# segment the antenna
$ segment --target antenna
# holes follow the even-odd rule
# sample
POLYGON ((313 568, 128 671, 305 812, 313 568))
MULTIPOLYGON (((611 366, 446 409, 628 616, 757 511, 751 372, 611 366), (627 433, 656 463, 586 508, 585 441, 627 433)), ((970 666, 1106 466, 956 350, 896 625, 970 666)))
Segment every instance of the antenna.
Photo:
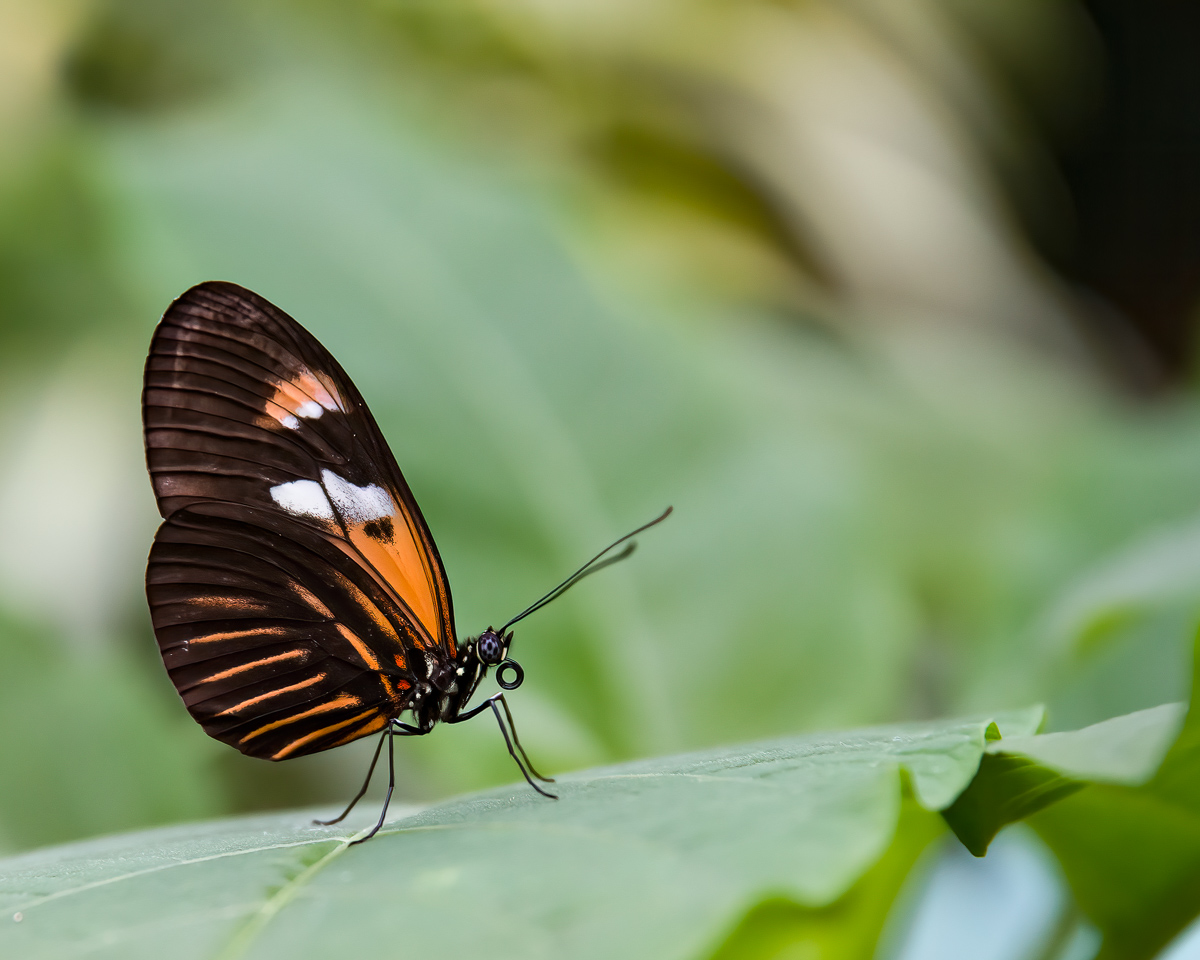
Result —
POLYGON ((602 550, 576 571, 540 599, 503 625, 498 632, 502 636, 508 628, 559 597, 571 587, 587 576, 604 568, 628 558, 635 550, 636 544, 632 543, 615 556, 605 556, 616 547, 633 537, 665 520, 673 511, 673 507, 669 506, 661 515, 618 539, 602 550))

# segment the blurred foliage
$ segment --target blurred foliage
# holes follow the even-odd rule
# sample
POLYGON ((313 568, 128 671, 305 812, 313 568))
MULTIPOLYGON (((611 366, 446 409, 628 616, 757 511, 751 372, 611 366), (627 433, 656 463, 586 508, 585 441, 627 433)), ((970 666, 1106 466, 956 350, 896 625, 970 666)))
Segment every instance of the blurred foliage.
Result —
MULTIPOLYGON (((1200 712, 1196 708, 1195 691, 1200 688, 1200 653, 1194 655, 1192 675, 1193 706, 1161 764, 1144 785, 1097 784, 1039 813, 1030 821, 1059 860, 1080 906, 1105 936, 1098 959, 1153 958, 1195 917, 1200 897, 1200 712)), ((1145 649, 1145 631, 1136 629, 1138 623, 1162 621, 1160 610, 1190 610, 1189 623, 1196 623, 1196 586, 1189 576, 1198 542, 1196 529, 1190 525, 1156 537, 1118 556, 1079 589, 1072 601, 1075 636, 1089 646, 1112 644, 1145 649), (1094 624, 1116 621, 1120 612, 1126 628, 1096 641, 1094 624)), ((1120 668, 1125 677, 1137 678, 1127 659, 1120 668)), ((1182 618, 1175 616, 1166 621, 1178 624, 1182 618)))
POLYGON ((4 669, 0 683, 0 721, 21 732, 6 749, 6 767, 24 774, 0 779, 0 803, 5 811, 4 838, 8 845, 42 843, 60 838, 64 822, 81 834, 103 833, 172 819, 210 816, 224 809, 218 788, 206 767, 213 750, 188 748, 189 732, 176 711, 166 709, 153 689, 157 680, 127 656, 70 657, 59 642, 9 621, 4 622, 4 669), (105 744, 121 744, 117 751, 97 747, 105 744))
MULTIPOLYGON (((1200 411, 1187 393, 1133 401, 1115 387, 1145 352, 1109 314, 1039 257, 1071 248, 1071 190, 1053 161, 1062 144, 1079 143, 1100 91, 1100 42, 1078 3, 844 0, 666 4, 380 0, 193 4, 139 0, 18 1, 0 11, 0 653, 0 706, 10 734, 1 747, 0 843, 11 850, 141 824, 341 798, 355 786, 369 743, 275 767, 220 749, 191 724, 160 668, 141 596, 141 568, 156 521, 139 445, 140 367, 153 322, 173 296, 204 278, 242 282, 290 311, 336 354, 367 396, 440 542, 464 635, 510 615, 614 536, 674 503, 678 514, 643 540, 639 553, 521 626, 516 651, 529 677, 513 707, 535 761, 556 770, 803 730, 1048 704, 1047 730, 1063 732, 1186 698, 1200 584, 1200 411)), ((1186 765, 1187 732, 1156 779, 1143 786, 1091 786, 1033 817, 1083 910, 1119 957, 1152 907, 1161 944, 1186 919, 1200 860, 1132 811, 1153 809, 1189 837, 1194 803, 1168 786, 1186 765), (1109 860, 1088 841, 1084 826, 1126 838, 1109 860), (1143 882, 1115 907, 1104 901, 1125 871, 1143 882), (1145 851, 1171 848, 1172 873, 1145 851)), ((493 729, 473 723, 403 746, 401 792, 422 799, 508 780, 514 773, 493 729)), ((728 933, 737 955, 770 955, 773 934, 754 927, 728 933)), ((1044 768, 989 752, 982 774, 1036 773, 1044 768)), ((763 929, 792 930, 790 906, 763 906, 763 929)), ((875 930, 878 903, 866 894, 853 922, 875 930)))
POLYGON ((958 324, 967 319, 1077 351, 1076 310, 1032 259, 1015 221, 1025 220, 1035 236, 1062 250, 1065 190, 1044 148, 1044 133, 1067 138, 1095 84, 1095 58, 1082 12, 1074 2, 992 4, 955 0, 704 3, 612 3, 362 0, 354 4, 308 6, 358 29, 404 79, 435 77, 439 113, 452 89, 462 125, 505 145, 532 144, 541 157, 560 157, 587 186, 585 201, 598 226, 615 235, 609 249, 629 271, 651 264, 658 282, 675 274, 684 286, 838 319, 830 297, 888 324, 910 319, 958 324))

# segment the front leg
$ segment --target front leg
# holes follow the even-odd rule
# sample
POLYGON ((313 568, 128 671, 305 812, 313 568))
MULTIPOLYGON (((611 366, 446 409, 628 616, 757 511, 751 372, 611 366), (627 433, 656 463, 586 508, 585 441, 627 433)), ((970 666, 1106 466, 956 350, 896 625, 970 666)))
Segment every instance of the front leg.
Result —
POLYGON ((487 709, 491 709, 497 721, 509 752, 528 783, 536 792, 550 799, 559 799, 556 795, 548 792, 539 787, 530 776, 530 770, 537 778, 547 782, 555 782, 551 779, 543 777, 534 769, 518 739, 510 710, 502 693, 497 693, 487 699, 477 707, 446 722, 457 723, 473 718, 487 709), (497 701, 501 704, 512 728, 512 739, 501 716, 497 701), (514 749, 513 741, 520 752, 520 757, 514 749))

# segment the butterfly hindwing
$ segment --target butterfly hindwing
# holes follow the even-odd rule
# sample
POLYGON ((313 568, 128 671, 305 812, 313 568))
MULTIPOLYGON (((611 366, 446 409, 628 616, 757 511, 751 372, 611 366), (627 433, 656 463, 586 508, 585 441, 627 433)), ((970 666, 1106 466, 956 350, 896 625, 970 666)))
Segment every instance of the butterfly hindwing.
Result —
POLYGON ((210 503, 179 510, 161 526, 151 553, 146 583, 153 621, 166 667, 189 710, 209 734, 253 756, 279 759, 317 751, 375 730, 406 705, 413 677, 408 660, 411 643, 395 630, 399 615, 371 575, 358 563, 318 533, 304 529, 280 535, 278 517, 236 504, 210 503))
POLYGON ((163 522, 151 554, 147 583, 157 636, 168 668, 189 709, 210 734, 252 755, 280 759, 327 748, 379 729, 405 706, 415 665, 425 656, 453 657, 455 648, 450 593, 435 546, 410 491, 360 394, 332 356, 296 322, 260 297, 231 283, 207 283, 191 289, 171 305, 155 333, 147 363, 143 407, 148 464, 163 522))

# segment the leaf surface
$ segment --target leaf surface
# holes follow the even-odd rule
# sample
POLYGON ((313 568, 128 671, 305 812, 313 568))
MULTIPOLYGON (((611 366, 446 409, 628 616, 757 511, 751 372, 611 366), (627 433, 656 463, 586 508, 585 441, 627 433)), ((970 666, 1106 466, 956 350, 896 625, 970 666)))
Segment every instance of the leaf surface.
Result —
POLYGON ((893 842, 901 804, 902 769, 918 804, 932 810, 951 802, 975 774, 992 722, 1014 736, 1031 733, 1041 711, 1027 710, 995 718, 904 725, 790 738, 599 769, 559 778, 560 801, 548 802, 517 785, 393 816, 380 836, 362 846, 348 846, 354 834, 310 825, 305 813, 212 822, 94 840, 13 858, 0 866, 0 908, 11 918, 0 927, 0 955, 30 958, 88 957, 161 958, 166 944, 179 960, 324 957, 344 953, 376 956, 471 955, 486 946, 491 957, 692 957, 718 941, 744 911, 768 894, 811 908, 831 905, 869 871, 893 842))

